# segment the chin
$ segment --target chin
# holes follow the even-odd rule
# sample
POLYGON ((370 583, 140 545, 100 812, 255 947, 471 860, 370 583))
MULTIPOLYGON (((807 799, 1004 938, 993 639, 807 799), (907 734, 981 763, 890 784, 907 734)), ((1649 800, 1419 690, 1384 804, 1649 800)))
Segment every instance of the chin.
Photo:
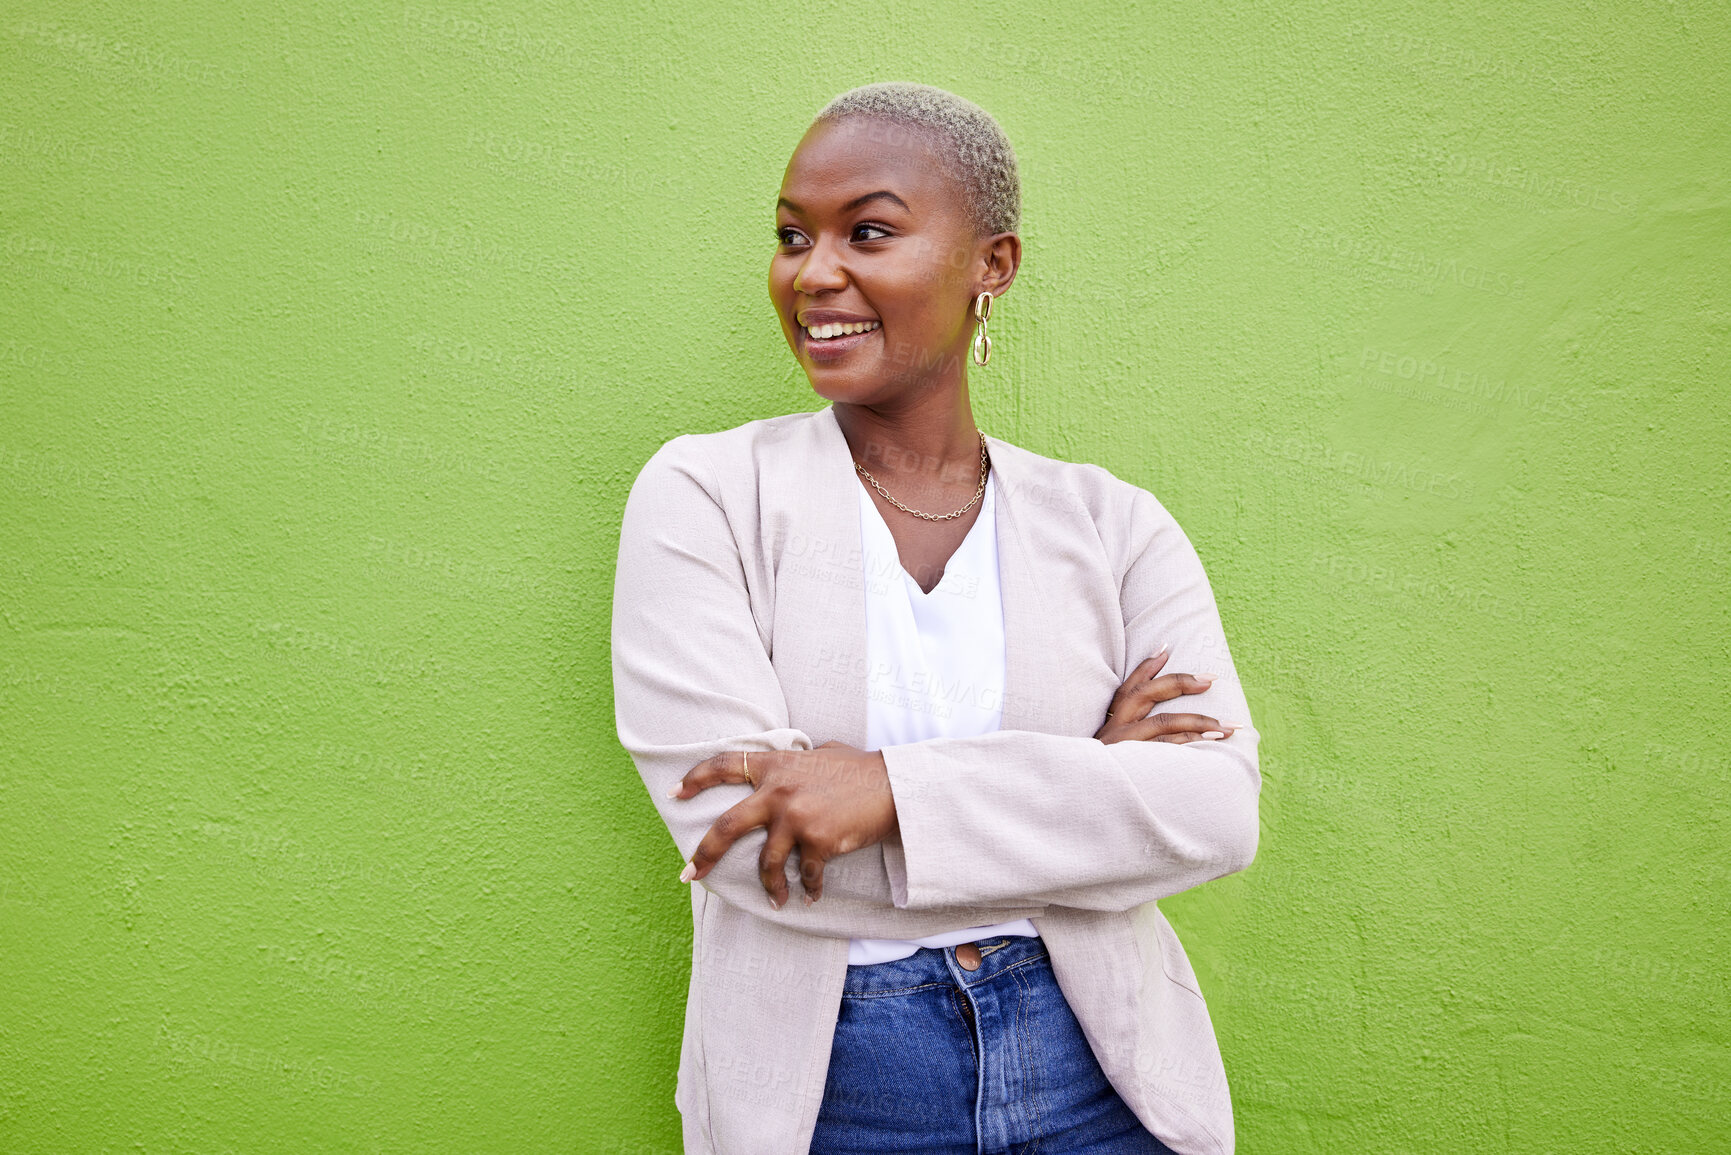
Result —
POLYGON ((813 378, 808 370, 808 381, 816 395, 829 402, 863 404, 871 402, 881 390, 868 385, 863 386, 850 382, 831 380, 821 382, 813 378))

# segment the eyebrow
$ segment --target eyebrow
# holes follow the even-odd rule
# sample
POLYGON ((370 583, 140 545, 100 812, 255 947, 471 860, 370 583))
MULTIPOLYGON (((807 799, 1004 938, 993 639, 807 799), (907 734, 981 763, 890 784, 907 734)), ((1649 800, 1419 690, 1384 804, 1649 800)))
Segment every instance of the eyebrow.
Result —
MULTIPOLYGON (((887 190, 878 190, 855 198, 841 207, 843 212, 851 211, 872 200, 881 198, 889 200, 900 206, 905 211, 911 212, 909 206, 899 196, 887 190)), ((796 213, 803 215, 805 211, 785 197, 779 197, 777 203, 778 208, 784 206, 796 213)))

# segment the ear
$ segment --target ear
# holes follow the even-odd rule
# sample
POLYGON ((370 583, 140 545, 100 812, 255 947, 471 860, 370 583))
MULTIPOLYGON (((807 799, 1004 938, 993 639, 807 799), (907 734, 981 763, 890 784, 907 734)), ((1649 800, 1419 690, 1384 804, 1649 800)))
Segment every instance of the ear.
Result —
POLYGON ((973 292, 976 297, 980 291, 989 292, 995 297, 1001 296, 1013 282, 1021 260, 1021 242, 1018 234, 1006 232, 981 240, 979 272, 973 292))

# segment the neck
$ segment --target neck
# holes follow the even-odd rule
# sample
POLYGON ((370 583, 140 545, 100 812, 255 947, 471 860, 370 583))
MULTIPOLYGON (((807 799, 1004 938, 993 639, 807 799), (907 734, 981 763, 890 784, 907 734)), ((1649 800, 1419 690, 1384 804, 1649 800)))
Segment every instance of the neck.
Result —
POLYGON ((856 461, 879 478, 913 479, 916 475, 927 485, 953 485, 970 489, 978 485, 980 462, 980 442, 965 387, 955 391, 933 392, 901 408, 833 402, 835 416, 856 461))

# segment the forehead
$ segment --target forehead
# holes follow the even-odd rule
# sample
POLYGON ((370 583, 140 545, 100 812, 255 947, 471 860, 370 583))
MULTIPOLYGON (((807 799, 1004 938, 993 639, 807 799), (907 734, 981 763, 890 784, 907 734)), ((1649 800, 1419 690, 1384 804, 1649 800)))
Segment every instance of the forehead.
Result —
POLYGON ((885 188, 903 198, 915 213, 950 213, 960 208, 961 191, 953 176, 954 162, 943 138, 932 131, 873 118, 858 117, 812 127, 796 148, 783 176, 782 193, 810 213, 833 209, 862 194, 885 188))

